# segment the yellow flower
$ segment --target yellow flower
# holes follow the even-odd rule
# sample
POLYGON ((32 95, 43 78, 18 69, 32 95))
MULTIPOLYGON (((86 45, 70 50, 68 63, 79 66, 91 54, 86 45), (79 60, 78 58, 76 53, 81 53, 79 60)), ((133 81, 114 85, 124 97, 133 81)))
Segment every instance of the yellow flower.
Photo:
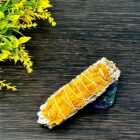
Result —
POLYGON ((56 26, 56 22, 54 20, 52 23, 52 26, 56 26))

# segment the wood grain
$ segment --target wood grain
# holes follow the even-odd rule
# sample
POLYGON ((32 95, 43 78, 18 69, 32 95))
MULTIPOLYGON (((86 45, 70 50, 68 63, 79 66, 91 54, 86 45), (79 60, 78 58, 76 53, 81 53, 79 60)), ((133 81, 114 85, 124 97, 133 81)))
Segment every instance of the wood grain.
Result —
POLYGON ((13 62, 1 63, 1 68, 5 72, 1 74, 3 79, 10 79, 10 82, 17 85, 18 91, 14 93, 6 90, 0 92, 0 140, 71 140, 119 140, 140 140, 140 100, 140 65, 140 0, 85 0, 68 0, 70 1, 63 0, 59 1, 53 0, 52 2, 54 6, 52 12, 57 22, 57 27, 54 28, 50 27, 46 21, 39 21, 39 27, 25 32, 26 35, 31 35, 32 39, 26 46, 32 56, 32 60, 34 61, 34 70, 32 74, 27 74, 25 69, 19 64, 15 67, 13 62), (70 119, 60 126, 52 130, 40 127, 36 122, 37 118, 36 114, 40 106, 50 95, 64 84, 68 82, 83 70, 102 57, 106 57, 116 62, 118 67, 122 70, 119 87, 117 95, 117 100, 114 106, 107 110, 95 110, 92 108, 92 104, 88 106, 75 116, 70 119))

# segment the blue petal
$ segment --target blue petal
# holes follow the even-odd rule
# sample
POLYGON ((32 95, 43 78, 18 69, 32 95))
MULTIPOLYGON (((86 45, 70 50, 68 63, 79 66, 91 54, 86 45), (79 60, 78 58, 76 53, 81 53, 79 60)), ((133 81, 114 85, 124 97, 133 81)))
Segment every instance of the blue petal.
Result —
POLYGON ((110 85, 107 89, 105 93, 104 93, 98 98, 97 99, 94 103, 93 101, 93 107, 99 109, 106 109, 112 106, 114 102, 117 90, 118 81, 116 81, 110 85))

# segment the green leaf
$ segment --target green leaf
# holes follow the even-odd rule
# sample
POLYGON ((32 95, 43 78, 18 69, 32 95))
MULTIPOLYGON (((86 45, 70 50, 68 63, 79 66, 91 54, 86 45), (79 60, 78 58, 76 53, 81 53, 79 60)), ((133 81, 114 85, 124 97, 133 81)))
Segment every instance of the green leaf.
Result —
POLYGON ((0 49, 9 50, 13 50, 11 46, 9 46, 5 43, 0 43, 0 49))
POLYGON ((10 53, 11 55, 11 52, 7 50, 2 50, 3 53, 8 56, 10 53))
POLYGON ((32 8, 34 5, 35 4, 31 1, 27 1, 25 5, 25 8, 32 8))
POLYGON ((0 19, 1 19, 5 18, 5 14, 4 13, 0 11, 0 19))
POLYGON ((8 58, 8 57, 11 53, 11 52, 6 50, 2 50, 2 53, 0 53, 0 61, 2 61, 7 58, 8 58))
POLYGON ((14 36, 12 35, 9 37, 12 43, 12 48, 17 48, 19 46, 19 42, 17 38, 14 36))
POLYGON ((22 44, 27 42, 32 38, 30 37, 22 37, 20 38, 19 39, 19 44, 22 44))
POLYGON ((9 46, 12 46, 11 42, 6 38, 4 36, 2 39, 4 42, 5 43, 9 46))

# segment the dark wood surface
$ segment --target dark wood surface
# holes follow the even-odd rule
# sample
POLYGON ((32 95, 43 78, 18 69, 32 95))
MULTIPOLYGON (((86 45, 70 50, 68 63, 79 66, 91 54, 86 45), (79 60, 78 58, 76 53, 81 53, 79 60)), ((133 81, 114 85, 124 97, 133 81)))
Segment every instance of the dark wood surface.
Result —
POLYGON ((140 58, 140 0, 67 0, 63 0, 59 1, 53 0, 52 2, 54 6, 52 12, 57 22, 57 28, 48 27, 47 21, 39 21, 39 25, 37 29, 25 32, 26 35, 31 35, 32 39, 26 46, 30 53, 34 62, 34 70, 32 74, 27 74, 25 69, 19 63, 15 67, 13 62, 5 64, 1 64, 2 70, 5 72, 1 74, 2 79, 7 79, 12 83, 17 85, 18 91, 14 92, 3 90, 0 94, 0 140, 83 140, 139 140, 140 138, 140 58), (52 130, 40 127, 36 122, 37 118, 36 114, 40 106, 50 95, 64 84, 68 82, 83 70, 102 57, 106 57, 116 62, 118 67, 122 70, 117 96, 117 100, 114 106, 107 110, 94 110, 91 105, 88 106, 79 113, 60 126, 52 130))

